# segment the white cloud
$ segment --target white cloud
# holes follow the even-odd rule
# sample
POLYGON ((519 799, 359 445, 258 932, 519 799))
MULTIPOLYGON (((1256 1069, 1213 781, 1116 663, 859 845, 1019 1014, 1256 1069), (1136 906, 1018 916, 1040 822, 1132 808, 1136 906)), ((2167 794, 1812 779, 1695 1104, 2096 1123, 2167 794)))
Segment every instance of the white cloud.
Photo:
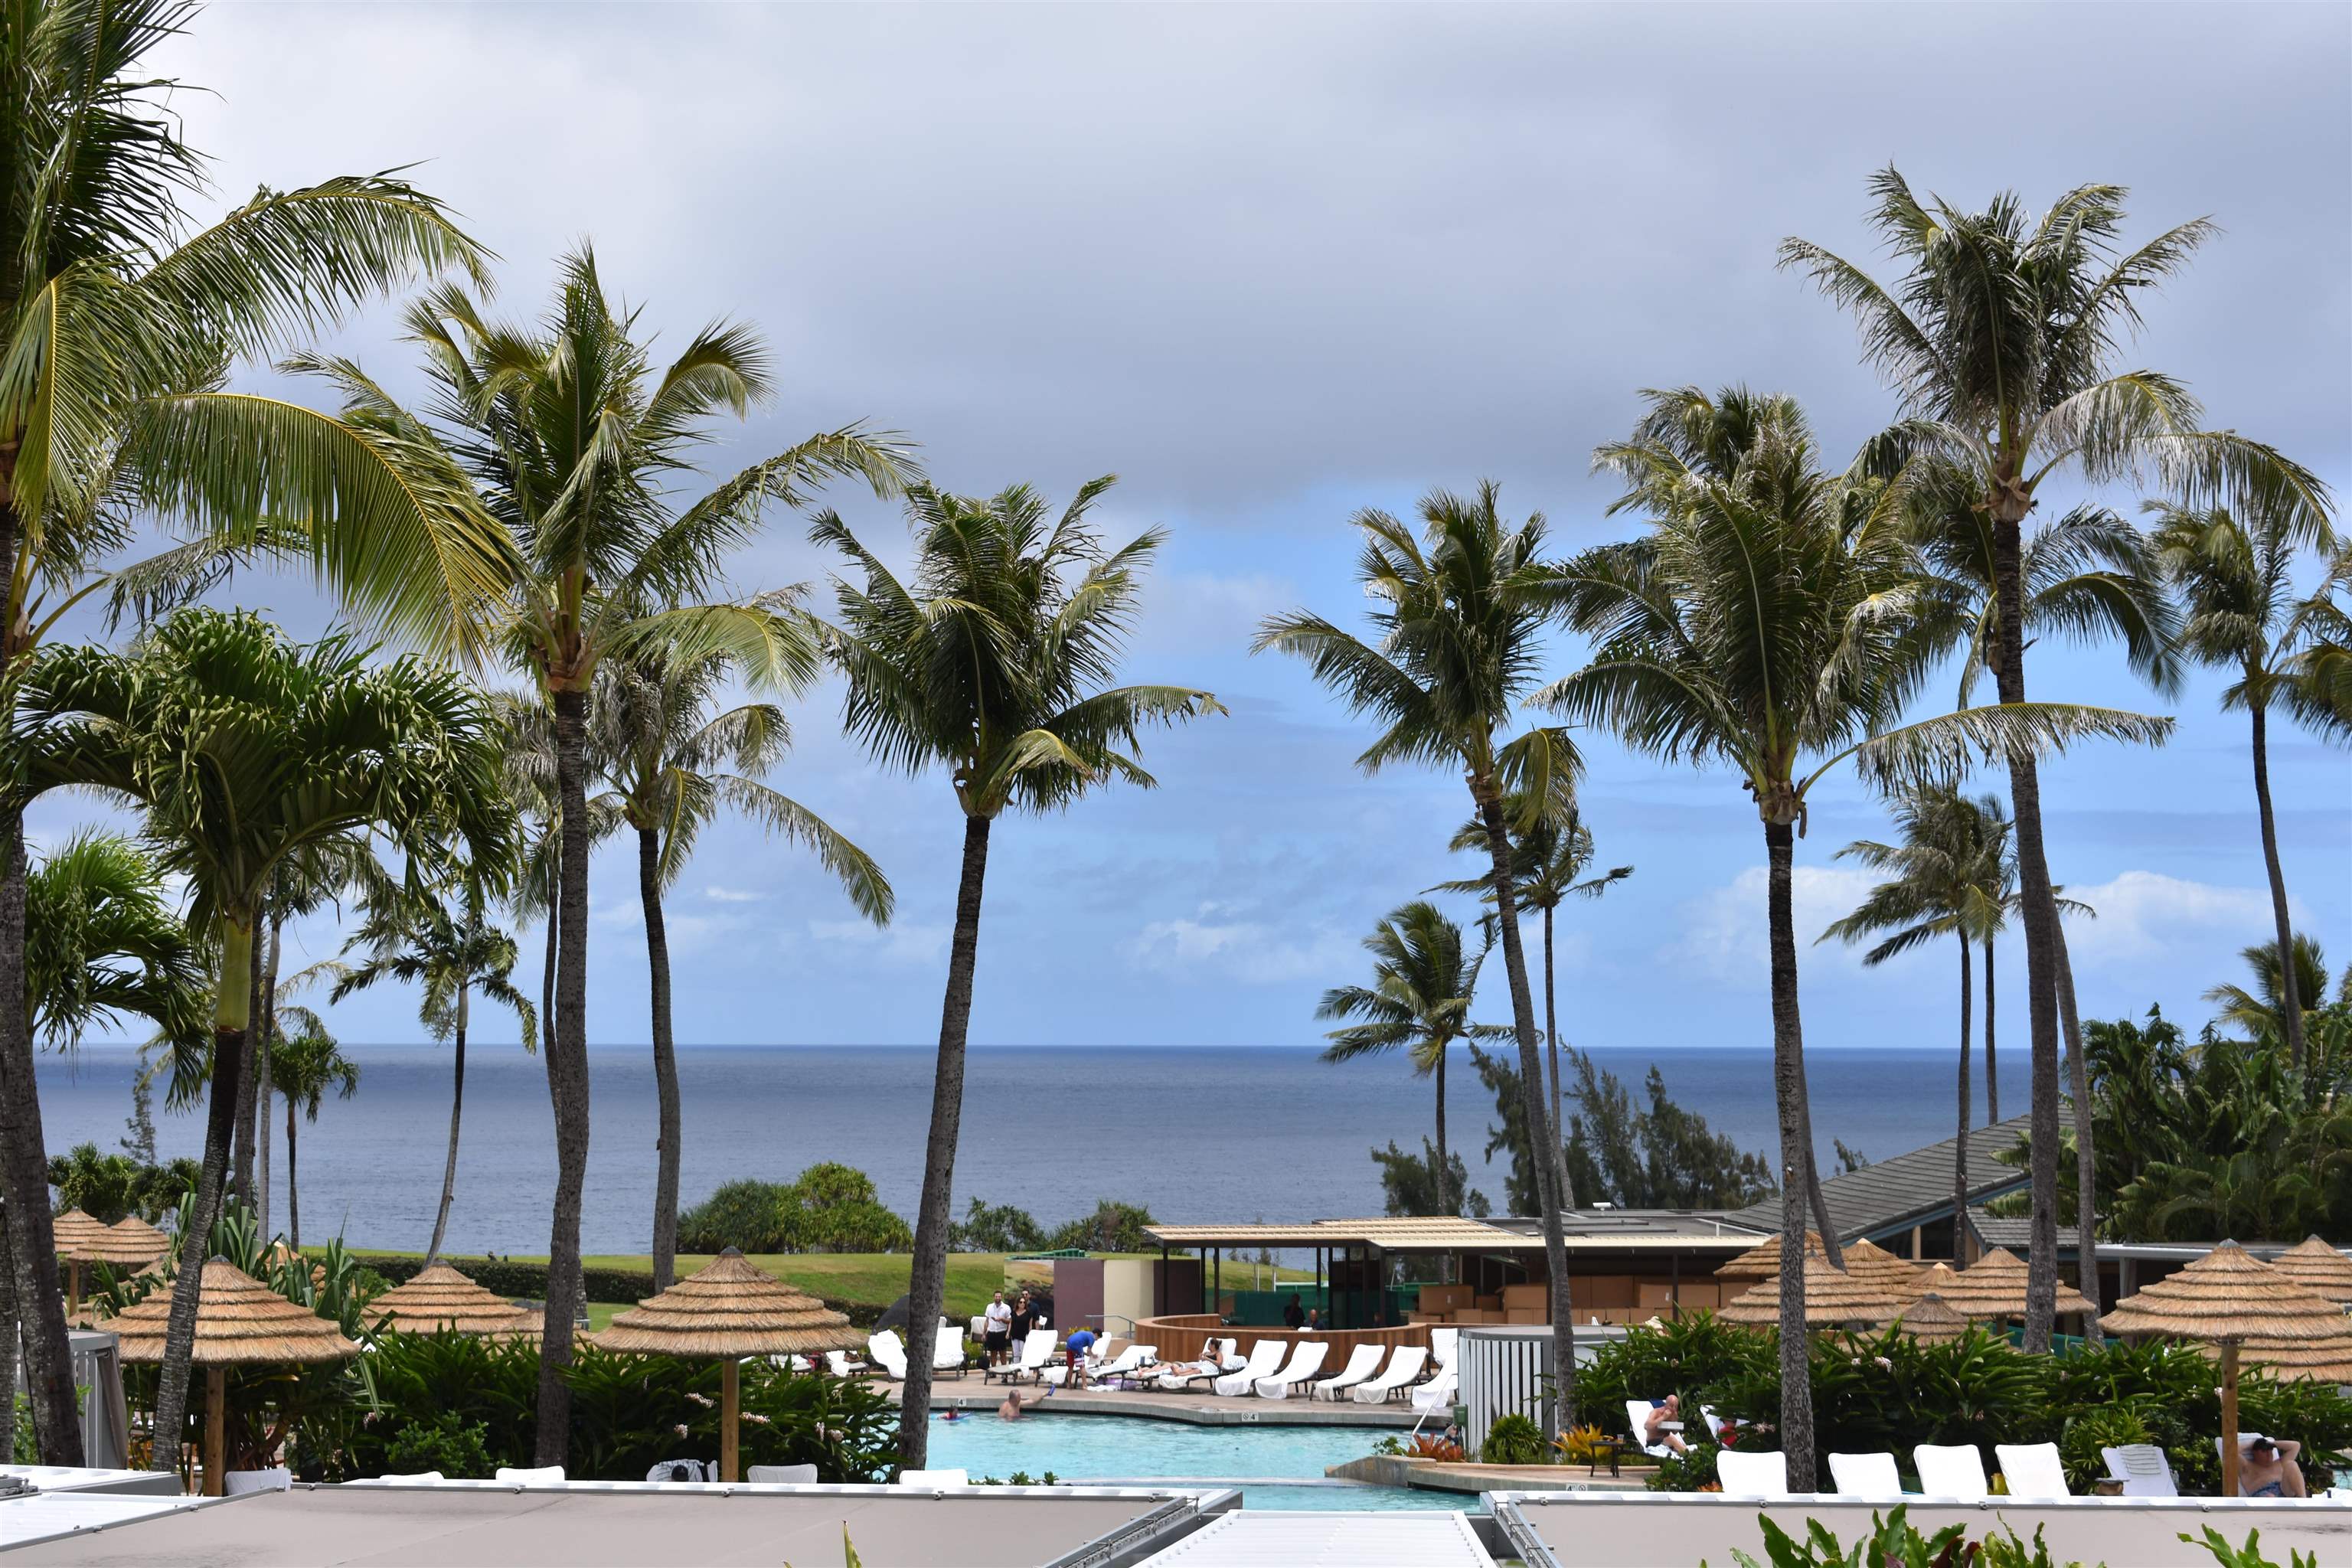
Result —
POLYGON ((952 931, 949 924, 898 921, 883 929, 861 920, 812 920, 806 924, 810 935, 817 942, 866 954, 875 963, 888 966, 922 967, 934 966, 943 960, 952 931))
POLYGON ((702 896, 710 900, 722 903, 746 903, 764 900, 769 896, 765 891, 739 889, 715 886, 705 886, 702 896))
MULTIPOLYGON (((1727 885, 1713 889, 1684 906, 1684 931, 1668 950, 1668 958, 1694 966, 1717 983, 1760 984, 1769 974, 1768 868, 1751 865, 1727 885)), ((1811 955, 1830 952, 1832 948, 1812 949, 1811 942, 1830 923, 1852 911, 1877 879, 1874 873, 1852 868, 1798 866, 1792 870, 1791 900, 1801 973, 1821 962, 1811 955)))
POLYGON ((1311 979, 1330 982, 1362 958, 1357 942, 1329 929, 1297 931, 1252 920, 1215 920, 1223 907, 1212 903, 1201 906, 1198 917, 1149 922, 1125 947, 1129 959, 1140 967, 1162 973, 1195 974, 1212 967, 1245 984, 1272 984, 1311 979))
MULTIPOLYGON (((2144 870, 2132 870, 2096 886, 2067 885, 2064 895, 2090 905, 2097 918, 2072 917, 2067 921, 2069 954, 2077 967, 2141 963, 2179 955, 2210 968, 2231 964, 2235 947, 2272 938, 2273 914, 2267 889, 2194 882, 2144 870)), ((2308 918, 2291 904, 2291 913, 2308 918)))

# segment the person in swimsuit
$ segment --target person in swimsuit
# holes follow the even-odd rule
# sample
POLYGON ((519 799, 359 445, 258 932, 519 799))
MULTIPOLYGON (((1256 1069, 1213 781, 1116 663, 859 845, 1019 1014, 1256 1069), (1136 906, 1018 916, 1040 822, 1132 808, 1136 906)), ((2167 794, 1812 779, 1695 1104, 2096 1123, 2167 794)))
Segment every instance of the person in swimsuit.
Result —
POLYGON ((2240 1451, 2240 1493, 2246 1498, 2304 1499, 2307 1494, 2305 1479, 2297 1460, 2301 1447, 2296 1441, 2275 1441, 2266 1436, 2257 1436, 2240 1451))
POLYGON ((1681 1433, 1664 1430, 1664 1424, 1680 1420, 1679 1395, 1671 1394, 1663 1400, 1653 1402, 1653 1411, 1645 1422, 1643 1441, 1645 1447, 1663 1444, 1677 1454, 1687 1453, 1681 1433))

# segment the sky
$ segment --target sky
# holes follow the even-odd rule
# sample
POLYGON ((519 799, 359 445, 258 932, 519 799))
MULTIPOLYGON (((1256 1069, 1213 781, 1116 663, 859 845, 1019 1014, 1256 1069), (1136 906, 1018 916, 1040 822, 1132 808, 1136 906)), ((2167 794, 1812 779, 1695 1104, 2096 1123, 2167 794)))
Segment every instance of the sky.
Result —
MULTIPOLYGON (((218 5, 158 58, 223 196, 404 165, 499 255, 500 310, 540 310, 558 253, 593 241, 606 281, 672 347, 715 316, 755 323, 773 351, 780 395, 707 449, 714 475, 853 419, 909 436, 936 481, 966 494, 1121 477, 1096 515, 1112 538, 1167 530, 1123 673, 1211 689, 1229 711, 1146 742, 1158 790, 1111 789, 1059 816, 1005 820, 992 841, 971 1036, 976 1045, 1316 1044, 1318 994, 1369 973, 1359 941, 1388 909, 1470 868, 1444 847, 1468 799, 1453 773, 1355 768, 1370 734, 1287 660, 1246 652, 1256 622, 1292 606, 1357 616, 1350 515, 1495 478, 1510 513, 1545 512, 1560 552, 1622 533, 1589 454, 1632 426, 1640 387, 1745 383, 1801 398, 1832 453, 1848 452, 1892 412, 1847 320, 1772 256, 1790 234, 1879 265, 1863 215, 1875 168, 1972 209, 2011 189, 2031 207, 2094 180, 2128 185, 2134 237, 2209 214, 2224 231, 2147 310, 2135 359, 2187 379, 2213 423, 2270 441, 2352 490, 2352 12, 2339 6, 1269 6, 303 5, 218 5)), ((961 828, 944 777, 882 774, 840 733, 835 685, 787 699, 797 744, 770 780, 875 854, 899 896, 889 929, 870 928, 806 856, 737 823, 710 831, 667 908, 681 1043, 913 1044, 936 1039, 961 828)), ((2043 771, 2053 874, 2099 914, 2072 935, 2085 1014, 2207 1016, 2201 994, 2271 931, 2242 716, 2221 713, 2213 675, 2165 700, 2134 684, 2113 649, 2043 644, 2032 653, 2033 694, 2178 715, 2163 750, 2083 750, 2043 771)), ((1558 967, 1563 1034, 1579 1045, 1769 1045, 1761 832, 1734 774, 1664 768, 1587 732, 1584 806, 1603 865, 1636 868, 1605 900, 1562 911, 1558 967)), ((2293 910, 2341 965, 2352 957, 2352 757, 2280 725, 2271 763, 2293 910)), ((1957 963, 1947 946, 1868 971, 1841 947, 1801 951, 1807 1043, 1815 1050, 1948 1041, 1957 963)), ((625 847, 593 866, 590 1039, 619 1047, 648 1039, 641 914, 625 847)), ((1879 803, 1843 778, 1818 789, 1795 888, 1801 942, 1856 903, 1871 879, 1833 852, 1886 829, 1879 803)), ((782 512, 730 569, 745 591, 827 579, 802 518, 782 512)), ((331 1009, 330 1027, 353 1043, 421 1039, 413 997, 383 990, 331 1009)), ((418 384, 387 304, 333 341, 404 394, 418 384)), ((248 575, 224 596, 313 631, 331 612, 308 581, 248 575)), ((886 556, 906 553, 896 508, 843 489, 826 498, 886 556)), ((340 933, 321 920, 294 930, 287 969, 334 955, 340 933)), ((39 844, 94 815, 88 802, 43 802, 27 825, 39 844)), ((2001 1024, 2023 1041, 2022 985, 2010 987, 2001 1024)))

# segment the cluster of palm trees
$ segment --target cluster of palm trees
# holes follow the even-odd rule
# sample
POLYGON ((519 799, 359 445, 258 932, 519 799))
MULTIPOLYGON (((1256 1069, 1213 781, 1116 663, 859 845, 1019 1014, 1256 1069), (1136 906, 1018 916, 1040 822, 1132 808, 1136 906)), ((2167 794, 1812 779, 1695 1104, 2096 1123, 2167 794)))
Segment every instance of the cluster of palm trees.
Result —
MULTIPOLYGON (((1890 286, 1821 247, 1791 238, 1780 255, 1859 320, 1865 359, 1884 371, 1897 397, 1893 422, 1846 462, 1827 461, 1795 401, 1743 388, 1653 391, 1630 437, 1598 447, 1593 463, 1625 487, 1612 510, 1641 519, 1637 535, 1550 560, 1542 517, 1508 524, 1493 487, 1425 499, 1419 530, 1377 510, 1359 514, 1360 580, 1374 607, 1367 637, 1303 610, 1267 620, 1256 646, 1291 653, 1381 730, 1359 765, 1432 764, 1462 771, 1485 844, 1534 1145, 1559 1149, 1559 1120, 1540 1103, 1537 1024, 1518 930, 1518 846, 1571 811, 1579 759, 1568 726, 1595 727, 1662 761, 1735 769, 1764 832, 1780 1181, 1791 1233, 1811 1204, 1834 1267, 1841 1250, 1822 1204, 1805 1085, 1791 879, 1811 789, 1843 763, 1906 804, 1906 845, 1853 847, 1904 882, 1834 932, 1895 930, 1886 952, 1945 933, 1978 944, 2012 910, 2026 932, 2032 1072, 2032 1236, 2026 1343, 2048 1346, 2056 1282, 2058 1035, 2078 1029, 2040 805, 2039 762, 2088 739, 2161 743, 2169 719, 2027 698, 2025 650, 2038 637, 2118 637, 2135 669, 2168 690, 2185 657, 2227 665, 2241 676, 2226 700, 2253 715, 2259 797, 2283 952, 2289 939, 2262 752, 2265 710, 2279 704, 2341 735, 2352 647, 2339 597, 2352 571, 2333 533, 2330 496, 2312 474, 2261 442, 2202 426, 2198 405, 2173 378, 2119 364, 2142 298, 2212 232, 2201 220, 2126 248, 2122 190, 2095 184, 2070 192, 2037 218, 2009 195, 1975 213, 1919 199, 1891 168, 1873 179, 1874 225, 1906 273, 1890 286), (2059 475, 2152 494, 2153 532, 2087 505, 2029 530, 2040 489, 2059 475), (1959 789, 1968 768, 1990 762, 2007 769, 2011 816, 1959 789), (1545 633, 1560 627, 1585 639, 1588 661, 1547 681, 1545 633), (1928 681, 1956 656, 1964 673, 1955 710, 1916 717, 1928 681), (2297 586, 2305 552, 2325 575, 2315 594, 2297 586), (1999 701, 1974 702, 1977 671, 1992 672, 1999 701), (1526 724, 1530 709, 1566 723, 1526 724)), ((1782 1442, 1798 1469, 1813 1461, 1801 1269, 1781 1271, 1782 1442)), ((1559 1161, 1538 1159, 1559 1365, 1573 1352, 1559 1212, 1570 1200, 1559 1161)), ((1349 993, 1333 993, 1333 1011, 1368 1013, 1349 993)))
MULTIPOLYGON (((733 687, 791 696, 831 668, 846 679, 845 724, 886 766, 948 774, 966 835, 913 1284, 917 1321, 937 1319, 989 829, 1005 811, 1055 810, 1108 780, 1150 784, 1136 753, 1140 729, 1216 710, 1203 690, 1110 684, 1158 533, 1108 549, 1087 518, 1106 477, 1057 513, 1024 487, 974 500, 931 486, 902 440, 854 425, 821 433, 709 483, 694 464, 717 419, 743 416, 772 389, 768 352, 750 327, 721 320, 657 363, 634 311, 614 306, 586 246, 562 259, 549 309, 534 322, 502 321, 484 308, 491 258, 433 199, 394 177, 349 178, 258 196, 205 226, 191 219, 204 169, 141 58, 191 17, 186 0, 35 0, 0 23, 0 136, 16 168, 0 210, 0 560, 9 566, 0 659, 12 720, 0 785, 0 1117, 10 1269, 23 1310, 38 1446, 52 1463, 80 1451, 53 1254, 32 1047, 47 977, 28 973, 23 811, 45 790, 94 789, 138 811, 152 865, 188 882, 190 935, 170 1005, 65 996, 51 1035, 98 1007, 153 1016, 208 1105, 202 1175, 182 1245, 156 1415, 154 1464, 176 1466, 201 1276, 199 1250, 228 1186, 266 1194, 271 1093, 308 1105, 348 1078, 305 1055, 315 1030, 279 995, 327 977, 339 998, 386 979, 418 984, 427 1026, 457 1043, 449 1153, 431 1250, 443 1244, 454 1183, 471 1000, 509 1006, 544 1048, 558 1148, 538 1426, 543 1463, 562 1458, 590 1112, 585 998, 589 852, 605 834, 635 833, 646 915, 663 1141, 654 1235, 661 1280, 674 1268, 680 1124, 661 900, 708 822, 731 809, 814 849, 865 915, 887 920, 892 889, 868 856, 761 778, 789 742, 772 701, 721 707, 733 687), (828 511, 811 535, 844 563, 830 618, 787 593, 730 594, 722 573, 734 548, 841 479, 905 500, 917 566, 902 580, 828 511), (414 650, 385 664, 351 636, 299 647, 257 617, 193 606, 236 570, 308 563, 362 630, 414 650), (429 390, 412 408, 357 363, 302 346, 356 306, 419 280, 430 285, 403 316, 429 390), (281 983, 278 934, 286 919, 350 892, 363 912, 345 959, 281 983), (236 364, 266 357, 335 393, 336 413, 224 388, 236 364), (516 943, 492 921, 499 905, 549 926, 538 1009, 512 984, 516 943), (62 643, 61 618, 85 603, 138 628, 122 649, 62 643), (183 540, 152 558, 112 569, 142 511, 168 520, 183 540), (486 691, 453 668, 519 677, 521 695, 486 691)), ((927 1386, 907 1397, 917 1465, 927 1386)))

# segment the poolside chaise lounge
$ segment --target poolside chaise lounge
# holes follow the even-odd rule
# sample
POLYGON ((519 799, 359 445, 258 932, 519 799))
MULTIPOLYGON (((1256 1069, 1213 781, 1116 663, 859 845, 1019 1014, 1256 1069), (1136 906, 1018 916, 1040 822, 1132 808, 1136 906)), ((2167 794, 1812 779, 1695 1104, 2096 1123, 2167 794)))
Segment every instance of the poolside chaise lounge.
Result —
POLYGON ((1717 1455, 1717 1477, 1726 1496, 1783 1500, 1790 1496, 1785 1453, 1777 1452, 1743 1452, 1737 1449, 1722 1449, 1717 1455))
POLYGON ((869 1336, 867 1343, 867 1354, 872 1364, 880 1369, 885 1376, 891 1381, 903 1383, 908 1375, 908 1363, 905 1347, 895 1331, 885 1330, 869 1336))
POLYGON ((1995 1455, 2009 1497, 2024 1500, 2063 1499, 2072 1496, 2055 1443, 2044 1443, 2032 1445, 1995 1445, 1995 1455))
POLYGON ((932 1339, 932 1367, 935 1372, 950 1372, 961 1377, 969 1368, 962 1332, 954 1328, 945 1318, 941 1318, 932 1339))
POLYGON ((495 1470, 494 1479, 499 1482, 525 1485, 536 1484, 562 1483, 567 1479, 564 1467, 559 1465, 536 1468, 499 1468, 495 1470))
POLYGON ((1254 1386, 1255 1392, 1261 1398, 1276 1399, 1287 1398, 1292 1387, 1320 1372, 1329 1348, 1328 1342, 1309 1340, 1297 1342, 1288 1363, 1283 1370, 1274 1375, 1257 1380, 1254 1386))
POLYGON ((1337 1375, 1311 1383, 1307 1391, 1308 1398, 1338 1399, 1342 1393, 1371 1379, 1386 1352, 1386 1348, 1378 1344, 1360 1344, 1354 1348, 1345 1367, 1337 1375))
POLYGON ((1922 1494, 1929 1498, 1952 1499, 1968 1503, 1983 1502, 1990 1494, 1979 1451, 1974 1445, 1950 1446, 1921 1445, 1914 1448, 1915 1467, 1920 1479, 1922 1494))
POLYGON ((1455 1328, 1436 1327, 1431 1330, 1431 1359, 1433 1368, 1441 1371, 1454 1366, 1457 1356, 1460 1330, 1455 1328))
POLYGON ((1458 1392, 1458 1376, 1454 1369, 1447 1367, 1427 1381, 1411 1390, 1411 1401, 1414 1410, 1425 1412, 1433 1411, 1454 1404, 1458 1392))
POLYGON ((961 1488, 971 1486, 968 1469, 959 1468, 907 1469, 901 1471, 896 1485, 906 1487, 961 1488))
POLYGON ((2101 1453, 2110 1477, 2123 1482, 2123 1496, 2179 1497, 2177 1482, 2163 1448, 2153 1444, 2139 1444, 2103 1447, 2101 1453))
POLYGON ((1195 1384, 1202 1384, 1240 1369, 1245 1363, 1237 1352, 1237 1340, 1212 1338, 1203 1344, 1202 1355, 1197 1362, 1177 1363, 1160 1367, 1153 1385, 1165 1392, 1186 1392, 1195 1384))
POLYGON ((1212 1384, 1212 1391, 1218 1395, 1235 1396, 1245 1394, 1259 1379, 1273 1376, 1279 1368, 1286 1348, 1286 1341, 1262 1339, 1254 1343, 1242 1368, 1235 1372, 1214 1379, 1212 1384))
POLYGON ((1025 1377, 1035 1381, 1042 1373, 1057 1343, 1051 1332, 1033 1332, 1023 1340, 1017 1360, 1003 1366, 983 1370, 983 1383, 998 1379, 1011 1384, 1025 1377))
POLYGON ((1831 1453, 1829 1462, 1837 1495, 1877 1500, 1898 1500, 1904 1495, 1895 1458, 1889 1452, 1854 1454, 1831 1453))
POLYGON ((1386 1403, 1422 1376, 1429 1357, 1426 1347, 1406 1344, 1395 1350, 1386 1369, 1376 1377, 1360 1384, 1349 1392, 1355 1402, 1370 1405, 1386 1403))
POLYGON ((1664 1441, 1653 1444, 1645 1441, 1645 1430, 1649 1417, 1658 1407, 1646 1399, 1629 1398, 1624 1403, 1633 1442, 1646 1455, 1661 1458, 1673 1457, 1674 1450, 1670 1444, 1664 1441))

